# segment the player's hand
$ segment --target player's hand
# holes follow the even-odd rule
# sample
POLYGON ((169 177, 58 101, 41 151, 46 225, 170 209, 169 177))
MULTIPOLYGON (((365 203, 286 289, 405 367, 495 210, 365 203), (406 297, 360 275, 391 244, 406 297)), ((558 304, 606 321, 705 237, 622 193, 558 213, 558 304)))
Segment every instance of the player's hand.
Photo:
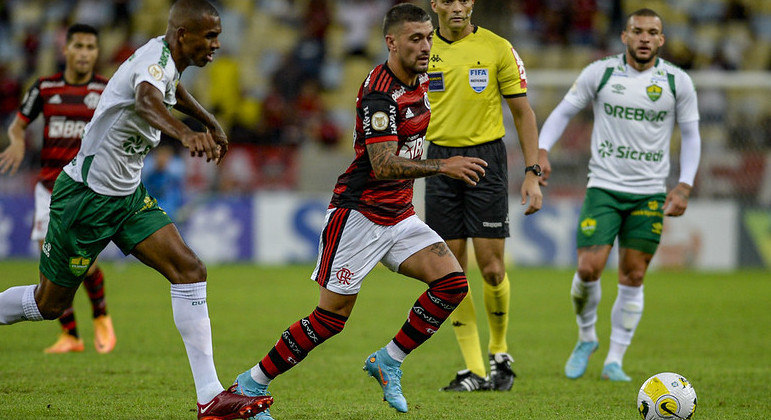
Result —
POLYGON ((5 174, 14 175, 20 166, 23 160, 25 148, 24 142, 12 142, 0 155, 0 174, 5 174))
POLYGON ((228 151, 228 147, 229 143, 227 136, 218 124, 214 129, 210 131, 212 137, 214 141, 217 145, 219 149, 219 155, 215 164, 219 165, 228 151))
POLYGON ((479 158, 460 156, 454 156, 442 161, 441 173, 455 179, 461 180, 474 187, 485 174, 485 167, 487 167, 487 162, 479 158))
POLYGON ((191 157, 202 157, 206 154, 207 162, 219 158, 220 154, 220 148, 214 140, 212 136, 209 132, 197 132, 191 130, 184 134, 180 140, 183 145, 189 149, 191 157))
POLYGON ((542 186, 548 186, 548 179, 550 175, 551 171, 551 166, 548 157, 548 151, 544 149, 539 149, 539 157, 538 161, 541 167, 542 175, 539 180, 539 184, 542 186))
POLYGON ((683 215, 687 207, 688 201, 692 187, 684 183, 680 183, 667 194, 663 208, 665 216, 676 217, 683 215))
POLYGON ((540 177, 535 176, 535 174, 531 172, 527 172, 521 188, 521 205, 525 205, 529 196, 529 204, 524 214, 529 215, 534 213, 541 209, 542 205, 543 196, 539 185, 540 181, 540 177))

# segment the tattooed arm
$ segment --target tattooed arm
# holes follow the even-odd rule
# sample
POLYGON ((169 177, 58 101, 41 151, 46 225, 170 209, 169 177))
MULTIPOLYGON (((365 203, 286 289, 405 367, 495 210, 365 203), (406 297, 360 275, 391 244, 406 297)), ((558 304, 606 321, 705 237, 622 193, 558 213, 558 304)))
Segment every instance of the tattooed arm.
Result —
POLYGON ((485 173, 484 167, 488 166, 484 160, 477 158, 457 156, 446 159, 413 160, 397 156, 397 141, 384 141, 366 145, 375 176, 379 179, 412 179, 441 174, 462 180, 470 185, 474 186, 485 173))

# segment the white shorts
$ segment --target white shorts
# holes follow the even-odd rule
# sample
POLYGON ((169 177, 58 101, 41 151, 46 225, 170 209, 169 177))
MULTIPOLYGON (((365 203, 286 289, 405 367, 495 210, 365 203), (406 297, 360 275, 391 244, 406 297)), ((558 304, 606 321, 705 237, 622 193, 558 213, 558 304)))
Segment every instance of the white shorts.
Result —
POLYGON ((50 210, 51 192, 39 182, 35 185, 34 192, 34 203, 35 211, 31 239, 37 241, 44 240, 46 235, 50 217, 50 210))
POLYGON ((341 208, 327 209, 324 226, 319 241, 319 254, 316 267, 310 278, 334 293, 352 295, 359 292, 364 277, 380 262, 396 273, 402 262, 423 248, 443 241, 440 236, 415 215, 411 216, 392 226, 379 225, 371 221, 356 210, 341 208))

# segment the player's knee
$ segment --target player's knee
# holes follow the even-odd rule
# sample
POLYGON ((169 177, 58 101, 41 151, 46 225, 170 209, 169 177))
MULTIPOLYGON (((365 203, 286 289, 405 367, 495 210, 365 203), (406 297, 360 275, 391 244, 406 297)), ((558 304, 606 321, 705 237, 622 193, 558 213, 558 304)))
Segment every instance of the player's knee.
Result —
POLYGON ((481 273, 483 278, 486 283, 491 285, 496 286, 502 282, 504 278, 505 274, 504 267, 500 264, 489 264, 485 266, 480 268, 481 273))
POLYGON ((645 274, 645 269, 638 269, 636 270, 631 270, 626 272, 622 274, 621 282, 622 284, 634 287, 638 287, 642 285, 645 274))
POLYGON ((458 305, 468 293, 468 284, 466 276, 463 272, 454 272, 434 281, 430 285, 429 290, 438 298, 446 302, 454 305, 458 305))
POLYGON ((40 313, 44 320, 54 320, 59 318, 69 306, 62 303, 50 302, 45 302, 41 303, 37 303, 38 309, 40 313))
POLYGON ((579 262, 576 272, 579 278, 584 282, 595 281, 599 279, 602 271, 601 269, 597 269, 594 265, 584 262, 579 262))
POLYGON ((188 258, 178 270, 178 279, 177 283, 183 283, 185 284, 203 282, 207 280, 207 271, 206 267, 202 261, 194 255, 193 255, 188 258))

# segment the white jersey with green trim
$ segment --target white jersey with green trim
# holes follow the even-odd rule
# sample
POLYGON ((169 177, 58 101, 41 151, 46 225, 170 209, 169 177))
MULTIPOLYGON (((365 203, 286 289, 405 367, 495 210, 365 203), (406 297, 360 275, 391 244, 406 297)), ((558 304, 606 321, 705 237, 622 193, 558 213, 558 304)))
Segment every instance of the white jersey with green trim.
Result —
POLYGON ((666 192, 665 181, 670 169, 670 142, 675 122, 682 123, 698 121, 697 96, 691 79, 683 70, 664 60, 657 58, 654 66, 641 73, 626 63, 625 54, 619 54, 594 62, 584 69, 564 99, 580 109, 593 102, 594 122, 591 140, 591 155, 588 187, 596 187, 637 194, 652 194, 666 192))
POLYGON ((163 102, 169 110, 176 104, 176 88, 180 77, 163 35, 150 40, 121 65, 112 77, 103 92, 92 119, 85 128, 79 153, 63 170, 77 182, 82 182, 97 193, 110 196, 126 196, 132 194, 140 184, 144 159, 148 152, 160 142, 160 130, 151 126, 147 121, 138 115, 135 109, 136 90, 140 83, 147 82, 161 91, 164 96, 163 102))

